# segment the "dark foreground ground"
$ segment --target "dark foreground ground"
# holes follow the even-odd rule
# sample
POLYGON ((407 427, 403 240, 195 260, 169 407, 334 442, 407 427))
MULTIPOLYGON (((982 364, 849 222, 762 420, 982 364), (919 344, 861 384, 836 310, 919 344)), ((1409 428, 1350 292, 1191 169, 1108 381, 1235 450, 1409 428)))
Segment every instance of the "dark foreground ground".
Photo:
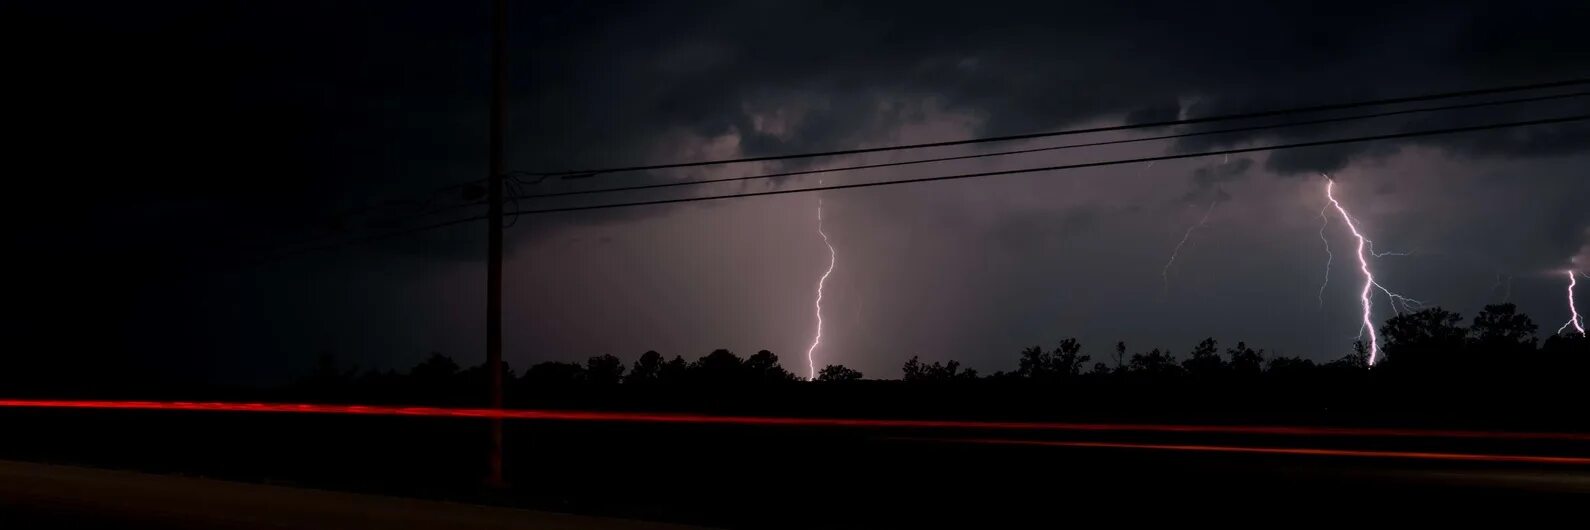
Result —
POLYGON ((688 526, 573 515, 457 503, 307 489, 48 464, 0 461, 0 528, 130 529, 134 528, 227 529, 268 529, 283 528, 338 529, 351 528, 485 530, 528 528, 555 528, 575 530, 689 530, 688 526))
MULTIPOLYGON (((509 489, 496 490, 479 487, 485 424, 479 420, 178 412, 9 410, 0 412, 0 458, 81 465, 276 485, 288 504, 324 502, 291 491, 314 488, 608 517, 738 528, 1050 527, 1072 523, 1274 525, 1339 521, 1346 523, 1459 521, 1543 524, 1590 507, 1590 461, 1512 462, 1431 459, 1420 455, 1590 456, 1590 442, 1403 437, 1092 433, 527 422, 508 424, 509 489), (1153 448, 1044 445, 1050 442, 1126 444, 1153 448), (1298 448, 1348 453, 1293 454, 1298 448)), ((21 493, 45 491, 10 479, 0 513, 38 523, 82 511, 37 509, 42 506, 71 506, 21 493)), ((57 488, 56 496, 86 495, 120 499, 126 509, 168 514, 215 504, 196 497, 192 505, 119 493, 110 487, 89 491, 57 488)), ((377 520, 419 520, 430 501, 387 501, 359 505, 371 523, 340 526, 396 527, 377 520)), ((314 508, 265 510, 287 529, 307 524, 291 517, 314 508)), ((513 524, 528 528, 579 528, 567 521, 524 519, 513 524)))

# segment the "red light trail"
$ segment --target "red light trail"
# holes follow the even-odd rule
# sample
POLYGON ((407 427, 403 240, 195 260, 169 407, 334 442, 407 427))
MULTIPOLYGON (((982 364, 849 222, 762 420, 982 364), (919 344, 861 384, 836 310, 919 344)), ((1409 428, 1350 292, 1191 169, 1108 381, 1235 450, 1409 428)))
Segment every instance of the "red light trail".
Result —
POLYGON ((919 441, 932 441, 989 445, 1030 446, 1082 448, 1103 448, 1214 453, 1347 457, 1390 459, 1405 459, 1505 463, 1590 465, 1590 457, 1545 456, 1377 450, 1234 446, 1098 442, 990 439, 955 439, 949 440, 915 439, 919 441))
POLYGON ((992 430, 1078 432, 1120 432, 1348 437, 1462 438, 1466 439, 1590 441, 1590 433, 1513 432, 1425 429, 1289 426, 1099 423, 1063 422, 1005 422, 983 421, 736 416, 684 413, 618 412, 559 410, 421 407, 407 406, 263 403, 205 402, 171 401, 41 400, 0 399, 0 407, 23 408, 278 413, 418 417, 487 418, 523 420, 801 427, 992 430))

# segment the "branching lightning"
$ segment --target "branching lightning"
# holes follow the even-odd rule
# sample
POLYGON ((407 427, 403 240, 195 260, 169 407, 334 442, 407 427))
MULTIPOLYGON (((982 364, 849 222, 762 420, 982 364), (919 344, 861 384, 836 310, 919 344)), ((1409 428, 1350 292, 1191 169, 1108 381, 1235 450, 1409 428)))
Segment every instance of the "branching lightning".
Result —
POLYGON ((1404 257, 1413 255, 1413 252, 1394 252, 1390 251, 1386 252, 1378 252, 1374 250, 1374 242, 1371 240, 1367 240, 1368 244, 1368 251, 1370 255, 1376 258, 1380 258, 1389 256, 1396 257, 1404 257))
MULTIPOLYGON (((1570 270, 1565 271, 1570 281, 1567 291, 1567 298, 1568 304, 1571 314, 1570 319, 1555 332, 1561 334, 1565 329, 1571 325, 1582 335, 1586 334, 1583 317, 1577 312, 1575 300, 1575 290, 1578 276, 1584 274, 1570 270)), ((1585 276, 1590 279, 1590 274, 1585 276)))
POLYGON ((1219 194, 1216 195, 1203 215, 1199 222, 1189 227, 1184 234, 1183 238, 1178 242, 1166 263, 1162 269, 1162 279, 1165 291, 1168 293, 1169 280, 1168 278, 1169 272, 1181 250, 1189 240, 1191 234, 1197 229, 1206 225, 1215 207, 1218 203, 1220 199, 1219 194))
POLYGON ((830 263, 827 269, 820 278, 817 287, 815 300, 816 328, 814 339, 807 352, 809 373, 808 380, 815 380, 817 375, 814 357, 815 349, 819 346, 822 336, 823 319, 822 314, 822 306, 823 290, 826 280, 835 268, 837 255, 835 250, 823 228, 822 210, 823 210, 822 200, 819 196, 817 211, 817 229, 830 254, 830 263))
POLYGON ((1369 265, 1369 257, 1381 257, 1391 255, 1408 255, 1404 253, 1376 253, 1373 249, 1373 242, 1360 232, 1354 219, 1345 208, 1334 196, 1334 180, 1328 175, 1322 173, 1327 182, 1326 195, 1329 202, 1340 214, 1349 229, 1358 242, 1356 253, 1364 279, 1363 287, 1360 293, 1360 301, 1362 309, 1362 326, 1360 330, 1360 338, 1366 332, 1369 337, 1369 364, 1373 365, 1378 359, 1378 338, 1372 314, 1373 304, 1373 291, 1378 290, 1385 294, 1390 301, 1391 308, 1398 313, 1422 308, 1425 303, 1391 291, 1377 282, 1374 277, 1369 265))

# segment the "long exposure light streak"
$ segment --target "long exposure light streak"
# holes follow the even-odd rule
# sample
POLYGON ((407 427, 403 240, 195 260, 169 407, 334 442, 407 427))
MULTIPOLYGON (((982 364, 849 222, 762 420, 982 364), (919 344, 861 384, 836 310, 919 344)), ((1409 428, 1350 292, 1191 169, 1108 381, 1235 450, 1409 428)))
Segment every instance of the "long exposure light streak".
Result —
POLYGON ((1186 444, 1165 444, 1069 441, 994 439, 927 439, 919 438, 912 441, 943 442, 989 445, 1147 450, 1213 453, 1339 457, 1507 463, 1590 465, 1590 457, 1552 456, 1377 450, 1322 448, 1264 447, 1186 444))
POLYGON ((1326 437, 1455 438, 1468 439, 1590 441, 1590 433, 1556 432, 1523 432, 1363 427, 1098 423, 884 419, 850 418, 737 416, 688 413, 586 411, 570 410, 465 408, 376 405, 168 401, 55 400, 0 399, 0 408, 14 408, 267 413, 287 413, 374 416, 474 418, 547 421, 686 424, 794 427, 1003 430, 1018 431, 1131 432, 1326 437))

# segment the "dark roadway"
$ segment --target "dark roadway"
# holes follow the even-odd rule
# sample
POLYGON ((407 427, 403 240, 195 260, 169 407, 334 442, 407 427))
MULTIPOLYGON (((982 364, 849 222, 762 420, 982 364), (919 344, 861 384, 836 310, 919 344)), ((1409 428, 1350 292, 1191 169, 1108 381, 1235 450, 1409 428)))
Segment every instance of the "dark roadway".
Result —
POLYGON ((30 528, 119 529, 123 528, 240 529, 273 529, 286 528, 331 529, 354 528, 479 530, 528 528, 610 530, 685 530, 693 527, 434 501, 347 493, 66 466, 0 461, 0 527, 7 528, 30 528))
MULTIPOLYGON (((1590 444, 1581 439, 1504 439, 1403 436, 1327 436, 1180 432, 1065 432, 1008 430, 839 428, 586 422, 509 422, 510 490, 492 491, 477 487, 480 420, 188 412, 11 410, 0 418, 13 427, 0 441, 0 457, 274 484, 269 495, 231 494, 260 502, 210 501, 144 486, 180 479, 122 472, 92 488, 65 487, 57 475, 99 472, 9 463, 0 470, 6 516, 30 518, 28 527, 58 520, 62 527, 85 527, 78 518, 166 523, 190 519, 212 522, 215 514, 277 524, 270 528, 407 527, 477 527, 624 528, 613 518, 739 528, 1031 527, 1071 520, 1146 523, 1273 525, 1299 521, 1478 521, 1493 517, 1511 524, 1547 523, 1564 511, 1582 511, 1590 495, 1590 444), (307 492, 307 488, 359 491, 383 496, 307 492), (560 519, 545 512, 583 514, 601 519, 560 519)), ((208 496, 262 486, 207 481, 225 486, 197 488, 208 496)))

